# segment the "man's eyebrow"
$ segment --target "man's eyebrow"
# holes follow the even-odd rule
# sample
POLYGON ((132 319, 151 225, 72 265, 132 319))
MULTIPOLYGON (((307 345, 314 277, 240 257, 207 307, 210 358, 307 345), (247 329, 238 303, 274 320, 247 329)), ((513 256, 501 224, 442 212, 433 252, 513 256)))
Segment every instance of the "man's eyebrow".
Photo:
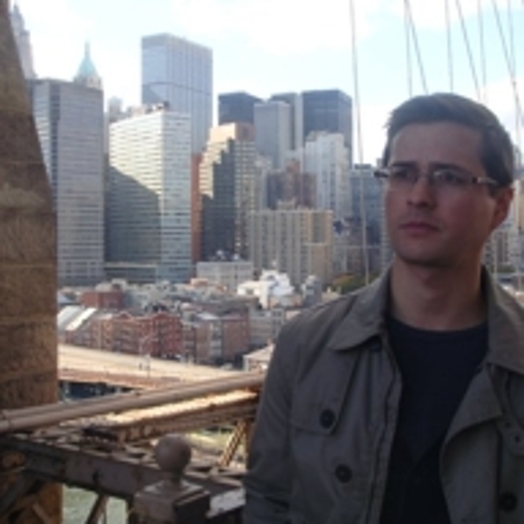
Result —
POLYGON ((412 161, 395 161, 388 165, 390 166, 409 167, 416 167, 417 163, 418 162, 412 161))
POLYGON ((459 165, 453 163, 439 162, 434 162, 430 164, 432 167, 453 169, 467 172, 467 170, 463 167, 459 165))
MULTIPOLYGON (((459 165, 453 163, 445 162, 430 162, 429 166, 433 169, 451 169, 460 171, 465 173, 469 173, 469 171, 463 167, 459 165)), ((390 164, 389 167, 417 167, 417 161, 395 161, 390 164)))

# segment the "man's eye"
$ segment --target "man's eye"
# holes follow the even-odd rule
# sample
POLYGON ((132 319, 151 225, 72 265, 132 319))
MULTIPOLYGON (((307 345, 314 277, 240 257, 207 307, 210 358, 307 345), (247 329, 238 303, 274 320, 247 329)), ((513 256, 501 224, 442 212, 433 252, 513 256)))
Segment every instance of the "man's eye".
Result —
POLYGON ((391 170, 390 176, 392 180, 401 182, 404 181, 410 181, 413 179, 413 175, 409 170, 403 169, 399 169, 395 170, 391 170))
POLYGON ((468 182, 466 178, 463 174, 452 171, 445 170, 436 172, 434 176, 437 183, 449 185, 459 186, 464 185, 468 182))

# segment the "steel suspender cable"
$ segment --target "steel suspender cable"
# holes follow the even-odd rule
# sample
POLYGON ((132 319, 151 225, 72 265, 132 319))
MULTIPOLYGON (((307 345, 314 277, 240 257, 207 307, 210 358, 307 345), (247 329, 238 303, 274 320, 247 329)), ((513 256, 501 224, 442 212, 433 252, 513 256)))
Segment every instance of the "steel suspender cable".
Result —
POLYGON ((515 78, 517 73, 516 68, 516 56, 515 51, 514 32, 513 21, 512 4, 511 0, 507 0, 508 22, 509 44, 509 48, 512 65, 513 71, 515 78))
MULTIPOLYGON (((515 112, 516 116, 515 127, 517 146, 520 151, 520 127, 523 121, 523 116, 518 89, 516 73, 516 65, 514 49, 509 49, 504 34, 499 11, 495 0, 492 0, 492 4, 495 15, 496 23, 498 29, 499 35, 503 49, 505 60, 510 77, 515 103, 515 112)), ((508 1, 508 6, 510 21, 510 40, 513 40, 512 32, 511 11, 511 5, 508 1)), ((517 270, 519 285, 520 288, 520 269, 517 270)), ((497 262, 497 252, 494 253, 495 262, 497 262)), ((495 235, 492 236, 496 239, 495 235)))
POLYGON ((506 64, 510 75, 518 118, 519 124, 523 123, 523 118, 520 100, 515 72, 513 69, 507 45, 502 28, 499 11, 497 6, 495 0, 492 0, 492 3, 494 11, 500 39, 502 44, 506 64))
MULTIPOLYGON (((517 74, 517 67, 514 38, 512 4, 511 0, 507 0, 508 18, 509 47, 508 55, 511 63, 512 79, 516 96, 515 102, 517 103, 518 99, 517 74)), ((515 111, 515 139, 518 147, 520 150, 521 142, 521 136, 520 127, 521 125, 519 115, 520 111, 515 111)))
POLYGON ((408 18, 416 53, 421 79, 424 91, 427 95, 428 89, 425 72, 422 59, 421 53, 416 30, 411 10, 411 5, 409 0, 405 0, 405 5, 406 13, 408 18))
MULTIPOLYGON (((363 149, 361 123, 361 112, 359 88, 358 63, 358 56, 356 32, 356 26, 354 0, 350 0, 350 15, 352 42, 352 51, 353 71, 354 87, 355 109, 358 146, 358 159, 360 164, 363 164, 363 149)), ((360 181, 360 203, 361 225, 362 243, 364 270, 365 284, 369 284, 369 268, 368 257, 367 234, 367 227, 366 212, 364 200, 364 188, 361 174, 360 181)))
POLYGON ((413 97, 413 85, 412 62, 411 49, 410 26, 410 21, 409 12, 407 8, 407 3, 404 3, 405 9, 404 25, 405 29, 406 49, 406 65, 407 73, 408 89, 409 97, 413 97))
POLYGON ((454 88, 454 79, 453 62, 452 45, 451 24, 450 9, 449 4, 449 0, 445 0, 445 12, 447 35, 447 47, 448 69, 448 73, 450 85, 450 91, 452 92, 454 88))
MULTIPOLYGON (((520 105, 517 81, 517 64, 515 48, 513 24, 513 12, 511 0, 507 0, 508 14, 509 48, 509 55, 511 59, 513 78, 512 83, 515 95, 515 104, 517 105, 515 113, 515 139, 517 147, 518 155, 520 157, 521 145, 521 132, 520 105)), ((517 217, 520 215, 520 207, 521 203, 520 192, 520 181, 516 180, 515 189, 518 197, 514 199, 515 213, 517 217)), ((517 289, 521 292, 521 281, 520 260, 516 260, 514 266, 517 276, 517 289)), ((513 237, 518 239, 519 231, 518 220, 513 221, 513 237)), ((517 169, 521 166, 520 158, 517 159, 517 169)))
POLYGON ((478 9, 479 31, 480 54, 480 58, 482 81, 482 92, 483 98, 481 99, 486 105, 488 101, 487 84, 487 66, 485 52, 484 22, 483 15, 482 4, 482 0, 478 0, 478 9))
POLYGON ((461 6, 460 0, 456 0, 456 5, 460 20, 461 24, 462 31, 465 43, 472 75, 474 82, 477 94, 477 99, 481 101, 481 97, 478 79, 473 58, 473 56, 463 14, 461 6))

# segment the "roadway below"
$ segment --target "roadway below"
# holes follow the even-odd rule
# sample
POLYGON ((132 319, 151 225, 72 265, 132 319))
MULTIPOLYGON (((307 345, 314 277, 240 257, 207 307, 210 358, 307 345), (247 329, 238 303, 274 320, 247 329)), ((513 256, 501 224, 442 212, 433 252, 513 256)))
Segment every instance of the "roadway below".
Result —
POLYGON ((58 360, 59 374, 63 376, 80 376, 84 373, 92 377, 94 373, 99 374, 101 380, 105 380, 113 376, 127 377, 131 380, 151 380, 160 379, 178 381, 199 381, 230 376, 237 376, 239 372, 218 368, 149 357, 124 354, 63 344, 58 345, 58 360))

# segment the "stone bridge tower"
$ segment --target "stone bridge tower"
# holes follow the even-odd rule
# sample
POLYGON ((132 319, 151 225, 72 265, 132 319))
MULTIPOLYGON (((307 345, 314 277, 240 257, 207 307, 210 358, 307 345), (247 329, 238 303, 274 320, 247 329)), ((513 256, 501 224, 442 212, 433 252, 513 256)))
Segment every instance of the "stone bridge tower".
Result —
MULTIPOLYGON (((0 0, 0 411, 54 402, 57 398, 56 286, 56 230, 52 204, 52 196, 31 111, 28 94, 11 29, 9 15, 9 0, 0 0)), ((0 497, 7 492, 20 494, 16 518, 3 520, 6 516, 0 515, 0 522, 16 522, 26 524, 61 521, 61 497, 59 487, 44 485, 16 475, 10 476, 0 475, 0 497)), ((11 461, 0 451, 0 469, 11 461)))

